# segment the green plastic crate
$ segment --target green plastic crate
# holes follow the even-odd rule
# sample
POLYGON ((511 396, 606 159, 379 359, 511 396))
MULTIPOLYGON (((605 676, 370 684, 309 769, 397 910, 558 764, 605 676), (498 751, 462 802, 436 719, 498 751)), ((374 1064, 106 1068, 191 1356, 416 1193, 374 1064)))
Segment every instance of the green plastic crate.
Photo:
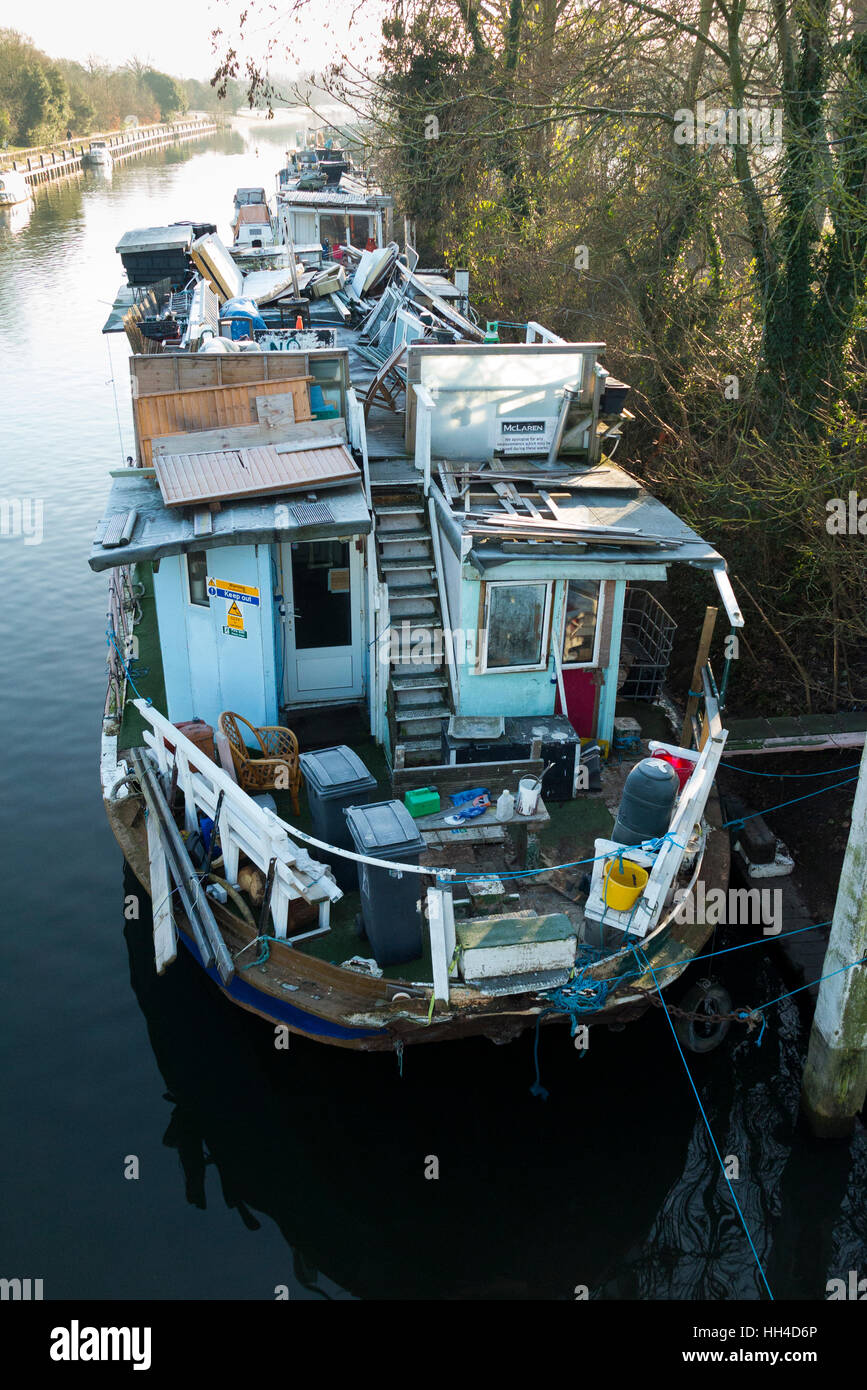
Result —
POLYGON ((439 812, 441 808, 439 791, 432 787, 407 790, 404 799, 404 804, 412 817, 418 817, 439 812))

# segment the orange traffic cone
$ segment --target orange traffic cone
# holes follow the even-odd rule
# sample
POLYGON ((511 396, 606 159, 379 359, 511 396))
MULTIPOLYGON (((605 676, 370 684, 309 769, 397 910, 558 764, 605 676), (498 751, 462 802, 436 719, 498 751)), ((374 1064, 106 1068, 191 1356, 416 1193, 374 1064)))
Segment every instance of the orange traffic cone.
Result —
POLYGON ((297 331, 303 329, 303 319, 301 314, 299 314, 296 319, 295 327, 297 331))

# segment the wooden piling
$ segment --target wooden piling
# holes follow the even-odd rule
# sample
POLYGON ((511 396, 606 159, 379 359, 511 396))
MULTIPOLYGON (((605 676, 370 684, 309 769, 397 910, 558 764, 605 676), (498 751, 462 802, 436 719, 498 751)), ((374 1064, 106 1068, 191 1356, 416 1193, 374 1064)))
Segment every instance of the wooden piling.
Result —
POLYGON ((850 1134, 867 1095, 867 964, 851 964, 867 957, 867 747, 865 743, 852 813, 849 838, 836 901, 833 921, 811 1033, 801 1095, 803 1109, 814 1132, 820 1137, 842 1137, 850 1134))
POLYGON ((707 663, 717 615, 718 608, 707 606, 697 652, 681 735, 681 746, 688 748, 692 746, 693 732, 693 720, 699 708, 702 671, 707 663))

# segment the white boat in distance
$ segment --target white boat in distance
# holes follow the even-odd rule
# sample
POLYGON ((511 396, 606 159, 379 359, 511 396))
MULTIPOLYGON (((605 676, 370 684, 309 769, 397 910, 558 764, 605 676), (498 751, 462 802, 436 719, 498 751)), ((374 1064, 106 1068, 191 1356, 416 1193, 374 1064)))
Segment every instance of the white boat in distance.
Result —
POLYGON ((96 140, 91 142, 88 149, 83 155, 82 162, 85 167, 98 168, 105 171, 111 171, 113 167, 113 162, 107 141, 102 140, 96 140))
POLYGON ((0 171, 0 206, 8 207, 28 202, 32 199, 33 195, 32 189, 23 174, 13 170, 0 171))

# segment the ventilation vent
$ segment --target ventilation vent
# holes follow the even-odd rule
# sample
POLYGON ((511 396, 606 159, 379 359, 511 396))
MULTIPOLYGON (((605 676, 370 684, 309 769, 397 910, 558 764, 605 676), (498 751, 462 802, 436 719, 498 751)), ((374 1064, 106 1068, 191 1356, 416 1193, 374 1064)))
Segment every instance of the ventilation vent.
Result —
POLYGON ((298 525, 311 525, 331 522, 335 520, 333 512, 328 504, 319 502, 291 504, 290 509, 298 525))

